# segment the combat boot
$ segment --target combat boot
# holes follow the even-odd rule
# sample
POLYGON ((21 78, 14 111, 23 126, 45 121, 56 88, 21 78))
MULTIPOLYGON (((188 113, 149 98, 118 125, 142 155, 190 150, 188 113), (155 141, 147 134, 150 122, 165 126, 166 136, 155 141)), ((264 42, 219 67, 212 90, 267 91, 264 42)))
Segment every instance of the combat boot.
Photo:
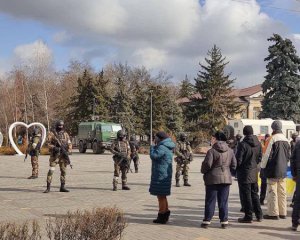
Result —
POLYGON ((176 180, 176 187, 180 187, 180 183, 178 182, 181 180, 177 179, 176 180))
POLYGON ((187 179, 185 179, 184 182, 184 186, 186 186, 190 187, 192 185, 190 184, 189 184, 187 179))
POLYGON ((39 177, 35 176, 31 176, 26 179, 37 179, 39 177))
POLYGON ((47 182, 47 187, 45 191, 42 193, 49 193, 50 192, 50 188, 51 184, 47 182))
POLYGON ((122 184, 122 190, 130 190, 130 189, 126 184, 122 184))
POLYGON ((60 192, 68 192, 70 191, 65 188, 65 183, 61 183, 60 192))

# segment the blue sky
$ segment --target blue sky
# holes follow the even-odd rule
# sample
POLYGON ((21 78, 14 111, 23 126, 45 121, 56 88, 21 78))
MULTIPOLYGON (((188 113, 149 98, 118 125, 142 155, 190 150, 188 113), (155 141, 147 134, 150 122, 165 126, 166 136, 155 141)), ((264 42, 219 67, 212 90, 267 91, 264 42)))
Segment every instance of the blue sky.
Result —
POLYGON ((233 76, 237 78, 236 86, 247 86, 262 82, 265 71, 265 64, 263 60, 267 53, 268 42, 266 40, 274 31, 292 39, 299 53, 300 51, 300 0, 202 0, 200 5, 197 0, 181 0, 175 2, 171 0, 125 0, 121 1, 113 0, 92 0, 88 1, 72 0, 29 0, 25 1, 11 0, 0 0, 0 76, 5 76, 5 72, 9 71, 21 56, 23 50, 25 56, 37 40, 41 40, 52 55, 54 64, 57 70, 66 69, 71 59, 86 60, 92 63, 95 68, 101 69, 104 65, 114 62, 125 61, 132 65, 143 65, 155 72, 161 69, 165 70, 174 77, 174 81, 180 81, 187 74, 192 80, 198 69, 198 63, 202 61, 210 47, 216 42, 230 62, 230 70, 233 76), (253 68, 249 72, 249 64, 253 68))

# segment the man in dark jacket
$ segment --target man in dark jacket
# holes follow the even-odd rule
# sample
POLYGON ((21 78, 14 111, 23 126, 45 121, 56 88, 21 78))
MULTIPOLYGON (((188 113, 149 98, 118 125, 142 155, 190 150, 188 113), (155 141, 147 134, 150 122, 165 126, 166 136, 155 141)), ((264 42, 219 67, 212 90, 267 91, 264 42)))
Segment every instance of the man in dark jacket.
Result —
POLYGON ((272 135, 267 141, 264 147, 262 163, 261 166, 267 179, 268 191, 268 197, 267 204, 268 214, 263 216, 266 219, 279 220, 279 218, 285 219, 287 214, 287 210, 286 208, 287 204, 286 185, 287 165, 290 157, 290 146, 289 142, 285 136, 282 132, 282 124, 278 119, 272 123, 271 127, 273 131, 272 135))
POLYGON ((292 230, 296 231, 298 227, 300 219, 300 141, 297 141, 297 143, 292 154, 291 161, 291 171, 293 178, 296 182, 296 188, 294 202, 292 216, 292 230))
POLYGON ((244 140, 239 144, 236 155, 237 163, 237 175, 239 187, 241 198, 241 204, 243 207, 245 215, 243 218, 239 218, 238 221, 241 223, 252 223, 253 217, 252 215, 254 211, 257 221, 261 221, 262 217, 262 210, 261 210, 258 192, 258 165, 261 161, 262 155, 262 148, 260 143, 257 137, 253 135, 253 128, 248 125, 243 128, 244 140))
POLYGON ((206 228, 208 227, 212 218, 214 214, 216 202, 218 198, 219 215, 222 228, 226 228, 228 224, 228 205, 229 189, 232 182, 231 170, 235 170, 236 166, 236 159, 234 155, 233 150, 229 148, 226 142, 226 137, 224 133, 218 131, 211 137, 212 148, 208 151, 204 160, 201 167, 201 171, 204 175, 203 178, 204 178, 206 194, 205 199, 205 215, 201 227, 206 228))

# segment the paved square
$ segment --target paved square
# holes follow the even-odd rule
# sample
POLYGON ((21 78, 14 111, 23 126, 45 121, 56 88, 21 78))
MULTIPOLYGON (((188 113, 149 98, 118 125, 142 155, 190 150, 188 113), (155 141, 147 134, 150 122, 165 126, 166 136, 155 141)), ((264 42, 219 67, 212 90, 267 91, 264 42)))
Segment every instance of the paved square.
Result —
POLYGON ((158 225, 151 223, 157 213, 157 201, 155 197, 150 195, 148 191, 150 179, 151 164, 149 156, 141 155, 140 173, 128 173, 128 184, 132 191, 112 191, 113 164, 112 157, 109 153, 102 155, 95 155, 91 153, 84 154, 74 153, 72 159, 74 165, 73 169, 68 168, 66 186, 71 193, 59 193, 59 168, 57 167, 53 176, 53 185, 50 194, 42 194, 45 189, 48 166, 48 156, 40 156, 40 177, 35 180, 26 180, 31 172, 30 160, 24 163, 22 157, 14 156, 0 156, 0 221, 22 221, 32 219, 43 220, 56 213, 61 215, 69 210, 84 209, 90 209, 94 207, 117 206, 125 211, 128 223, 124 236, 124 240, 166 240, 181 239, 186 240, 229 239, 244 240, 277 239, 300 240, 300 232, 293 233, 288 229, 291 224, 291 208, 287 209, 289 217, 285 220, 274 221, 266 220, 261 223, 245 224, 237 224, 237 218, 241 217, 237 183, 232 184, 229 205, 230 228, 224 230, 220 228, 216 212, 214 221, 208 230, 199 228, 203 214, 205 192, 200 167, 203 157, 195 157, 190 168, 190 182, 193 187, 183 187, 177 188, 172 185, 172 194, 169 198, 171 214, 170 223, 165 225, 158 225))

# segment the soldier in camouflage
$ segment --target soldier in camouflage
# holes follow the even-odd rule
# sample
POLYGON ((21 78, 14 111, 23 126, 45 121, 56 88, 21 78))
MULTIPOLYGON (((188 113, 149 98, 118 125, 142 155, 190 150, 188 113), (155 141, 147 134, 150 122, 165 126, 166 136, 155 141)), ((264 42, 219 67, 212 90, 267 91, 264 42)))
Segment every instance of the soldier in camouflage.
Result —
POLYGON ((180 187, 180 176, 182 173, 184 181, 184 186, 191 186, 188 182, 188 177, 189 163, 193 160, 192 151, 190 144, 187 140, 187 136, 185 133, 181 133, 179 137, 179 141, 177 141, 175 153, 176 156, 175 161, 177 163, 176 168, 175 178, 176 182, 176 187, 180 187))
POLYGON ((38 158, 40 151, 42 139, 41 138, 41 134, 40 134, 38 129, 36 128, 34 128, 32 135, 33 136, 29 139, 29 143, 26 152, 27 153, 31 156, 32 171, 32 175, 27 179, 34 179, 38 178, 39 169, 38 158))
POLYGON ((67 149, 68 153, 71 153, 72 149, 72 146, 69 135, 64 131, 64 123, 62 120, 58 120, 55 125, 55 129, 51 132, 50 131, 47 140, 49 148, 50 154, 50 160, 49 158, 50 168, 47 177, 47 189, 43 192, 47 194, 50 190, 50 189, 52 178, 55 168, 56 165, 59 164, 61 174, 60 179, 61 183, 60 192, 68 192, 70 191, 65 188, 66 168, 69 163, 67 158, 63 153, 60 145, 63 145, 64 148, 67 149))
POLYGON ((139 146, 134 136, 131 136, 130 138, 130 142, 129 142, 131 154, 130 155, 131 160, 134 162, 135 173, 138 173, 139 160, 138 149, 139 151, 139 146))
POLYGON ((122 190, 130 190, 130 189, 127 185, 127 175, 128 171, 130 168, 130 147, 128 141, 126 141, 125 137, 125 133, 121 130, 120 129, 117 133, 117 139, 113 143, 111 146, 111 152, 113 153, 114 169, 113 187, 113 191, 117 191, 118 179, 121 171, 122 185, 122 190))

